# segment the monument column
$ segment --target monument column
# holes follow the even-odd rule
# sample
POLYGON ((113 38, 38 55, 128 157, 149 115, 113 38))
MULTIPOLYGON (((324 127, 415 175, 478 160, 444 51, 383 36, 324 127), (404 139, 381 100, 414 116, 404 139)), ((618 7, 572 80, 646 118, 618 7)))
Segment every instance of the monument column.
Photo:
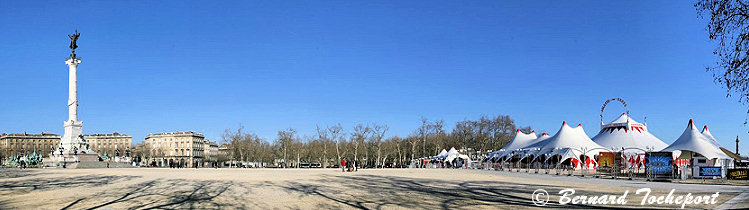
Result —
POLYGON ((69 117, 68 121, 78 121, 77 114, 78 101, 77 98, 77 66, 81 63, 81 59, 72 57, 74 54, 70 58, 66 59, 66 63, 69 67, 69 97, 68 101, 69 111, 69 117))
POLYGON ((90 150, 89 145, 83 138, 82 131, 82 122, 78 120, 77 111, 78 111, 77 86, 77 66, 81 63, 81 59, 75 55, 75 50, 77 47, 76 41, 80 35, 76 29, 76 33, 72 35, 68 35, 71 40, 70 48, 72 51, 69 58, 68 56, 65 61, 69 68, 69 96, 67 104, 69 113, 68 120, 64 122, 65 132, 59 146, 58 150, 62 151, 63 155, 97 154, 90 150))

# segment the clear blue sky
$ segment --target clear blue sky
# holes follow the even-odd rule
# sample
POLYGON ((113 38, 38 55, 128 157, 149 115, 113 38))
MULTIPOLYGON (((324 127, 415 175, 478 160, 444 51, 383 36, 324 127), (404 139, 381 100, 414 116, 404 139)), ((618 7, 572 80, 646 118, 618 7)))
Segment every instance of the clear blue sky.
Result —
MULTIPOLYGON (((641 121, 645 115, 651 132, 667 143, 673 142, 682 132, 691 117, 700 125, 706 124, 725 147, 733 149, 736 135, 744 139, 742 155, 749 152, 749 128, 743 125, 747 110, 734 98, 725 98, 725 90, 712 82, 711 74, 703 70, 717 59, 711 54, 714 44, 707 39, 704 20, 699 19, 691 2, 586 2, 580 1, 508 2, 480 1, 466 2, 260 1, 224 3, 203 2, 86 1, 35 2, 1 1, 0 6, 0 56, 4 61, 0 68, 2 99, 0 106, 0 132, 51 132, 62 134, 67 114, 67 67, 63 60, 69 53, 67 36, 77 27, 81 33, 78 54, 84 59, 79 68, 80 119, 84 122, 84 133, 128 133, 139 143, 149 133, 191 130, 203 132, 211 140, 219 140, 224 129, 235 128, 241 123, 250 131, 272 141, 278 130, 293 126, 303 135, 313 135, 315 126, 341 123, 349 130, 355 123, 381 123, 391 126, 390 135, 407 135, 420 124, 419 118, 444 119, 451 130, 455 122, 487 115, 508 114, 521 125, 529 125, 538 130, 555 132, 563 120, 575 124, 582 123, 591 138, 598 130, 600 105, 608 98, 622 97, 629 103, 632 116, 641 121)), ((623 109, 614 103, 606 115, 606 121, 614 119, 623 109)))

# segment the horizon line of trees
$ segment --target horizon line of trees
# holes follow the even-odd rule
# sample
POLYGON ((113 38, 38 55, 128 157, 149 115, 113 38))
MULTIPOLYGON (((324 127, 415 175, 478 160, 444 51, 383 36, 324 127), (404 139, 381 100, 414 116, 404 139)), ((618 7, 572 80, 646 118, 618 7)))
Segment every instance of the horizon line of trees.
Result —
POLYGON ((458 149, 464 148, 473 153, 499 149, 510 142, 518 128, 526 133, 532 131, 529 126, 521 127, 516 125, 513 119, 506 115, 499 115, 490 117, 483 116, 476 120, 465 120, 457 122, 451 132, 446 132, 444 120, 429 120, 421 117, 421 125, 405 137, 395 136, 385 138, 390 127, 383 124, 357 124, 348 130, 343 128, 340 123, 324 127, 316 126, 316 133, 312 136, 300 136, 294 128, 288 128, 277 132, 276 138, 271 141, 267 141, 253 133, 247 132, 242 125, 233 130, 226 129, 222 136, 223 144, 227 147, 226 154, 222 161, 263 163, 280 167, 299 167, 299 163, 317 163, 323 167, 338 166, 343 158, 348 162, 354 161, 359 165, 365 167, 400 167, 409 164, 412 159, 423 157, 434 156, 443 149, 454 147, 458 149))

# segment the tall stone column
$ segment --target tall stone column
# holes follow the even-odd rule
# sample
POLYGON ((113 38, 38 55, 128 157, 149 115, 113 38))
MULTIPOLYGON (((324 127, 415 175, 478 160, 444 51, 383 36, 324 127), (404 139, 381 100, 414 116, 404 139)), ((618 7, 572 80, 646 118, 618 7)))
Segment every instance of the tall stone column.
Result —
POLYGON ((77 66, 81 63, 81 59, 72 54, 71 57, 67 58, 65 62, 69 67, 69 90, 68 107, 69 115, 68 120, 64 122, 65 132, 60 145, 64 154, 75 154, 77 150, 77 154, 93 153, 90 149, 87 142, 83 139, 82 130, 82 122, 78 121, 77 112, 78 107, 77 90, 77 66))
POLYGON ((69 67, 69 96, 68 100, 69 114, 68 122, 73 122, 78 121, 77 114, 78 103, 77 96, 77 67, 81 62, 81 58, 71 58, 66 59, 66 63, 69 67))

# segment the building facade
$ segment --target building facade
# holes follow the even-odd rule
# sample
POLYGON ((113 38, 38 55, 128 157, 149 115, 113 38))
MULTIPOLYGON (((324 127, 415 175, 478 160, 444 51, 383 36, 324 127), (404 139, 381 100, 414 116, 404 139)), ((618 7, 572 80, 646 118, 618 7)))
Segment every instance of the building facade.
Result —
POLYGON ((126 151, 129 151, 132 147, 132 136, 125 134, 120 134, 115 132, 111 134, 98 134, 84 135, 84 139, 88 142, 92 150, 100 155, 108 154, 106 156, 112 157, 116 156, 118 152, 120 156, 126 156, 126 151))
POLYGON ((34 152, 43 155, 44 158, 49 156, 52 148, 57 148, 61 140, 61 136, 56 134, 42 132, 41 134, 29 134, 25 132, 24 133, 8 134, 3 133, 0 137, 0 149, 2 152, 4 157, 17 156, 21 156, 31 154, 34 152))
MULTIPOLYGON (((213 163, 217 161, 218 159, 218 146, 216 142, 208 140, 206 140, 204 146, 205 163, 206 162, 213 163)), ((207 166, 211 166, 209 165, 204 165, 207 166)))
POLYGON ((205 138, 203 134, 190 131, 186 132, 174 132, 154 134, 148 134, 143 143, 149 152, 146 156, 148 157, 148 164, 160 167, 189 167, 202 166, 205 160, 205 156, 204 152, 205 148, 205 138))

